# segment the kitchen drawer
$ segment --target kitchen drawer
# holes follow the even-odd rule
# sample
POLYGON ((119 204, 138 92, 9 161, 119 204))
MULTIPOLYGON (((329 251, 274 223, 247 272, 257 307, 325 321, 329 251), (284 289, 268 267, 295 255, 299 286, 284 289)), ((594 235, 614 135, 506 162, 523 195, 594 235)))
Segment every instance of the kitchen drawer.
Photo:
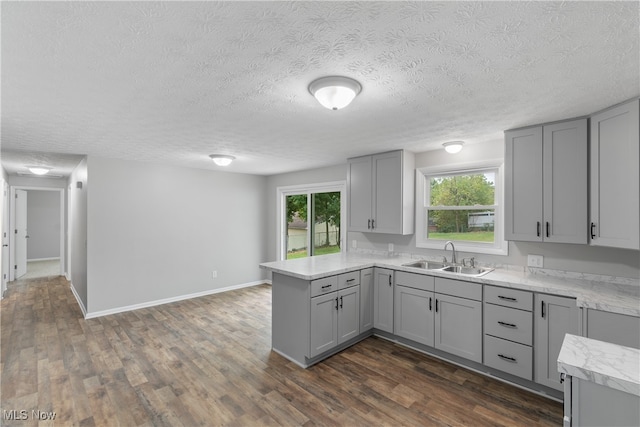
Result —
POLYGON ((338 289, 343 289, 360 284, 360 270, 338 275, 338 289))
POLYGON ((484 333, 497 337, 520 343, 526 345, 532 345, 533 339, 533 318, 531 312, 514 309, 485 303, 484 306, 484 333))
POLYGON ((482 285, 478 283, 468 282, 459 280, 436 277, 435 280, 435 292, 448 295, 469 299, 480 301, 482 300, 482 285))
POLYGON ((395 285, 403 286, 426 291, 434 291, 434 277, 420 274, 410 273, 399 271, 395 271, 395 285))
POLYGON ((484 300, 485 302, 523 310, 532 311, 533 307, 533 293, 528 291, 485 285, 484 294, 484 300))
POLYGON ((311 281, 311 297, 313 297, 336 291, 338 290, 338 276, 331 276, 328 277, 311 281))
POLYGON ((532 347, 485 335, 484 338, 484 363, 485 365, 499 370, 531 381, 533 377, 533 351, 532 347))

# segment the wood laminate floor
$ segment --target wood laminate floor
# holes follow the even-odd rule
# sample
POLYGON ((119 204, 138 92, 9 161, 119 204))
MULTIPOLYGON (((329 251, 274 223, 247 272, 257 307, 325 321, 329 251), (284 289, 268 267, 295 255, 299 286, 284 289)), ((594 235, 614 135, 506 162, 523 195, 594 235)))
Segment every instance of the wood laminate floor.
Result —
POLYGON ((270 351, 271 319, 271 287, 264 285, 88 320, 84 319, 64 277, 17 281, 11 284, 1 305, 1 389, 2 425, 37 425, 34 415, 55 412, 55 421, 40 421, 39 425, 117 426, 273 425, 424 426, 464 425, 473 426, 496 425, 503 426, 562 425, 561 404, 378 338, 370 338, 306 370, 270 351))

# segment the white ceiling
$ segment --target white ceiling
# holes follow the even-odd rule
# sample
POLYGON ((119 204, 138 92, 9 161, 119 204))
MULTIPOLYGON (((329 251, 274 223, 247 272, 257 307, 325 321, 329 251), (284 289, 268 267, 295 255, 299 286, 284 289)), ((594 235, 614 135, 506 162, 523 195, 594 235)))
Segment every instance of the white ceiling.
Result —
POLYGON ((15 173, 35 156, 46 160, 46 153, 100 156, 219 170, 207 157, 212 153, 232 154, 238 158, 226 171, 266 175, 342 163, 347 157, 400 148, 418 152, 441 148, 443 142, 460 139, 469 144, 500 140, 504 129, 585 115, 640 94, 639 2, 310 2, 2 2, 2 164, 9 173, 15 173), (322 108, 306 90, 311 81, 324 75, 346 75, 358 80, 364 89, 350 106, 337 112, 322 108))

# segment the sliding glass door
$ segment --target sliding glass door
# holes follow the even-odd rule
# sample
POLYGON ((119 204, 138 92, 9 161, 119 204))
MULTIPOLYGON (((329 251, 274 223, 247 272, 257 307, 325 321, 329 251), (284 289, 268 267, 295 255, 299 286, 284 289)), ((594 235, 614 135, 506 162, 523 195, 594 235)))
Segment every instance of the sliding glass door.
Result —
POLYGON ((310 256, 337 253, 341 251, 343 230, 341 226, 344 212, 344 190, 340 187, 331 187, 327 188, 304 188, 281 190, 283 207, 280 219, 282 225, 281 254, 281 259, 292 259, 310 256))

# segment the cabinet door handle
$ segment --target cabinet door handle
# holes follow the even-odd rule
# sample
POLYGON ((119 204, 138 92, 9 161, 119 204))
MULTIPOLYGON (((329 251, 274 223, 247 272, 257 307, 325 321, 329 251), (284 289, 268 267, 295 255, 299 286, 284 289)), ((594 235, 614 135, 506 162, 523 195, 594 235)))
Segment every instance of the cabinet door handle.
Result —
POLYGON ((389 286, 393 286, 392 285, 391 273, 389 276, 389 286))
POLYGON ((541 224, 538 220, 537 225, 537 237, 540 237, 541 233, 541 224))
POLYGON ((371 219, 368 219, 368 229, 371 229, 371 219))
POLYGON ((342 310, 343 306, 343 296, 340 296, 340 307, 342 310))
POLYGON ((513 302, 517 302, 517 299, 512 297, 508 297, 499 295, 498 298, 502 300, 512 301, 513 302))
POLYGON ((517 359, 512 357, 506 356, 502 354, 498 354, 498 357, 502 359, 513 363, 517 363, 517 359))
POLYGON ((429 310, 432 311, 432 297, 430 297, 429 302, 429 310))
POLYGON ((546 222, 546 237, 550 237, 550 223, 548 222, 546 222))
POLYGON ((545 310, 545 302, 543 301, 541 301, 541 314, 542 318, 545 318, 546 315, 545 310))
POLYGON ((591 221, 590 227, 590 231, 591 239, 595 239, 596 236, 594 230, 596 226, 596 224, 592 222, 591 221))
POLYGON ((335 309, 338 310, 338 297, 336 297, 335 300, 336 306, 335 304, 335 309))
POLYGON ((496 322, 502 326, 510 328, 517 328, 517 325, 500 321, 496 322))
POLYGON ((372 219, 371 222, 371 229, 374 229, 375 227, 375 219, 372 219))
POLYGON ((436 299, 435 310, 437 314, 438 311, 438 299, 436 299))

